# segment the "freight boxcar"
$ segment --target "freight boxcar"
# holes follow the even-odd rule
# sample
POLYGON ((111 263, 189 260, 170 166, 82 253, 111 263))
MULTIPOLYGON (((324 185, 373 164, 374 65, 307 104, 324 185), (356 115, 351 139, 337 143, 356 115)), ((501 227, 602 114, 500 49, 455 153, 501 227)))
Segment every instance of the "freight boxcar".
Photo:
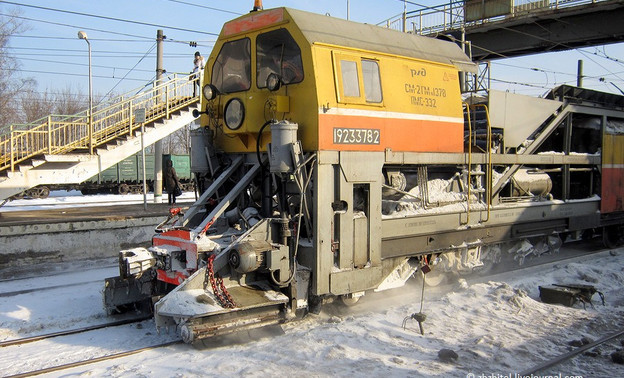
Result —
MULTIPOLYGON (((30 189, 12 198, 47 198, 51 190, 79 190, 84 194, 99 194, 108 193, 117 194, 142 193, 143 187, 143 170, 141 153, 127 158, 79 184, 63 185, 40 185, 30 189)), ((171 160, 182 185, 182 191, 193 191, 195 186, 194 181, 194 176, 191 171, 190 162, 190 156, 186 154, 163 154, 163 167, 167 166, 167 161, 171 160)), ((154 182, 154 155, 146 155, 146 175, 148 190, 153 192, 154 182)))
MULTIPOLYGON (((136 154, 105 170, 82 183, 78 186, 83 194, 106 193, 117 193, 121 194, 136 193, 142 193, 143 169, 141 154, 136 154)), ((190 159, 189 155, 179 155, 165 154, 163 157, 163 167, 166 167, 167 161, 171 160, 178 176, 183 186, 183 190, 193 190, 192 177, 190 169, 190 159)), ((149 190, 153 190, 154 155, 146 155, 146 177, 149 190)))

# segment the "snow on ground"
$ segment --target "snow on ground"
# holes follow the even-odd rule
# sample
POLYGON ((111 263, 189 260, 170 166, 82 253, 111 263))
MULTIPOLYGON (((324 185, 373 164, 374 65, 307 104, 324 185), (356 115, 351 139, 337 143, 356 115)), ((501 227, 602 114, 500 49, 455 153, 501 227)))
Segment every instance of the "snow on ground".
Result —
MULTIPOLYGON (((180 377, 213 376, 288 377, 300 375, 320 377, 373 376, 395 377, 416 376, 450 376, 454 377, 512 375, 569 351, 568 342, 586 337, 595 340, 624 328, 624 248, 547 265, 529 268, 480 279, 461 280, 455 285, 425 289, 424 312, 427 316, 422 337, 414 320, 408 320, 406 330, 401 327, 404 318, 420 310, 421 285, 415 281, 403 289, 366 296, 356 307, 347 309, 327 304, 323 312, 283 326, 284 333, 237 344, 198 349, 182 344, 161 348, 119 359, 67 370, 51 376, 173 376, 180 377), (555 283, 581 283, 594 285, 606 295, 607 305, 603 307, 595 294, 595 307, 578 305, 573 307, 545 304, 539 300, 538 286, 555 283), (452 349, 459 355, 455 362, 440 361, 437 353, 444 348, 452 349)), ((172 334, 157 335, 152 320, 144 323, 49 340, 18 347, 3 348, 0 358, 0 371, 3 375, 29 371, 58 363, 79 360, 171 340, 172 334)), ((98 285, 88 283, 78 291, 60 291, 33 299, 32 294, 0 299, 0 328, 3 335, 29 334, 40 324, 66 325, 68 329, 99 317, 98 285), (25 315, 41 311, 49 312, 35 317, 25 315)), ((611 362, 609 355, 621 345, 618 339, 600 347, 600 354, 594 357, 581 354, 570 361, 539 373, 608 377, 623 376, 624 367, 611 362)), ((2 282, 0 292, 9 291, 3 286, 10 283, 2 282)))
MULTIPOLYGON (((83 195, 78 191, 74 190, 72 191, 52 191, 49 197, 44 199, 25 199, 9 201, 0 208, 0 212, 32 210, 40 210, 54 208, 66 208, 84 206, 103 206, 118 205, 141 204, 144 202, 143 194, 125 194, 127 195, 111 194, 83 195)), ((176 202, 182 203, 195 202, 195 194, 192 192, 183 192, 182 195, 176 198, 176 202)), ((154 203, 154 197, 153 193, 148 193, 146 197, 148 205, 154 203)), ((165 192, 162 198, 163 202, 167 203, 167 195, 165 192)))

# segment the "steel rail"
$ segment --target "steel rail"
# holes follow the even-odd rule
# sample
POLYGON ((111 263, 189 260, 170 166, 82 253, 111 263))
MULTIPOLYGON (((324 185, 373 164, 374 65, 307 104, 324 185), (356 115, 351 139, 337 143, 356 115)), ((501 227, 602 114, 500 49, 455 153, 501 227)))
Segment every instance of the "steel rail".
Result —
POLYGON ((27 377, 54 372, 91 364, 133 355, 141 352, 159 348, 182 343, 183 342, 180 340, 169 342, 132 350, 94 358, 76 362, 64 364, 47 368, 32 371, 8 376, 4 378, 16 378, 27 377))
POLYGON ((40 291, 52 290, 56 289, 69 287, 92 283, 101 282, 101 278, 97 280, 94 280, 74 283, 57 285, 44 287, 40 287, 20 290, 7 292, 0 292, 0 298, 4 297, 8 297, 20 295, 40 291))
POLYGON ((604 343, 620 336, 624 335, 624 329, 620 329, 620 330, 612 334, 606 336, 600 339, 593 342, 580 347, 574 350, 547 361, 524 371, 523 371, 517 375, 521 376, 531 376, 536 373, 547 368, 555 366, 585 351, 593 348, 604 343))
POLYGON ((21 345, 33 342, 56 337, 65 336, 96 330, 110 327, 123 325, 151 319, 153 315, 143 316, 137 318, 127 319, 109 323, 89 326, 71 330, 55 332, 41 335, 9 340, 0 342, 0 348, 18 345, 21 345))
MULTIPOLYGON (((28 275, 30 276, 22 275, 20 277, 2 278, 0 280, 0 284, 8 282, 12 282, 19 281, 29 280, 37 278, 43 278, 56 277, 62 275, 66 275, 69 271, 61 271, 59 272, 46 272, 46 276, 38 275, 28 275)), ((119 266, 117 262, 116 264, 111 264, 99 266, 91 268, 87 268, 81 269, 84 271, 89 271, 103 269, 111 268, 115 268, 119 266)))

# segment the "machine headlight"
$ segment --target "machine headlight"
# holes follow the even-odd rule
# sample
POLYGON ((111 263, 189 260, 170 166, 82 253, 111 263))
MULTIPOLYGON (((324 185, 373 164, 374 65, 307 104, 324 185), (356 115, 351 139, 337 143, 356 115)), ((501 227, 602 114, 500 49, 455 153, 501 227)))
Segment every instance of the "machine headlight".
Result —
POLYGON ((281 86, 282 82, 280 77, 276 74, 272 73, 268 75, 266 85, 269 90, 270 91, 274 91, 278 90, 281 86))
POLYGON ((241 100, 237 98, 233 98, 226 103, 224 113, 224 118, 226 126, 231 130, 236 130, 241 127, 244 119, 245 113, 244 106, 241 100))
POLYGON ((215 98, 218 93, 218 92, 215 86, 211 84, 206 84, 202 89, 203 94, 206 99, 207 100, 211 100, 215 98))

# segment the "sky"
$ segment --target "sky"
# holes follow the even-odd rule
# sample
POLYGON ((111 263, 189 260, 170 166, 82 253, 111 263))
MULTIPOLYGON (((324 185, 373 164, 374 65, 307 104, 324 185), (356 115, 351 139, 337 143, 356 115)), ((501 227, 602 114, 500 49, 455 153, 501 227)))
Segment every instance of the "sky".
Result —
MULTIPOLYGON (((166 37, 164 47, 164 67, 169 76, 175 73, 188 74, 193 68, 192 61, 194 52, 199 51, 205 56, 209 55, 215 40, 224 22, 249 12, 253 5, 253 0, 218 1, 214 0, 134 0, 130 1, 27 0, 23 1, 0 1, 0 14, 4 16, 14 13, 20 17, 26 30, 11 38, 9 52, 20 62, 19 73, 22 78, 35 78, 39 92, 69 89, 71 93, 79 92, 86 97, 88 93, 88 65, 87 44, 76 36, 81 29, 87 33, 92 49, 93 91, 96 95, 133 92, 148 84, 155 77, 156 59, 155 41, 157 29, 162 29, 166 37), (188 42, 197 42, 197 47, 190 46, 188 42)), ((544 54, 494 61, 491 72, 493 88, 531 95, 542 95, 550 88, 563 83, 575 84, 578 59, 584 59, 585 87, 617 93, 616 85, 624 90, 624 43, 557 53, 544 54)), ((418 9, 415 4, 430 6, 448 2, 441 0, 404 1, 400 0, 264 0, 264 9, 285 6, 347 19, 347 3, 351 20, 366 23, 376 24, 400 14, 406 6, 407 11, 418 9)))

